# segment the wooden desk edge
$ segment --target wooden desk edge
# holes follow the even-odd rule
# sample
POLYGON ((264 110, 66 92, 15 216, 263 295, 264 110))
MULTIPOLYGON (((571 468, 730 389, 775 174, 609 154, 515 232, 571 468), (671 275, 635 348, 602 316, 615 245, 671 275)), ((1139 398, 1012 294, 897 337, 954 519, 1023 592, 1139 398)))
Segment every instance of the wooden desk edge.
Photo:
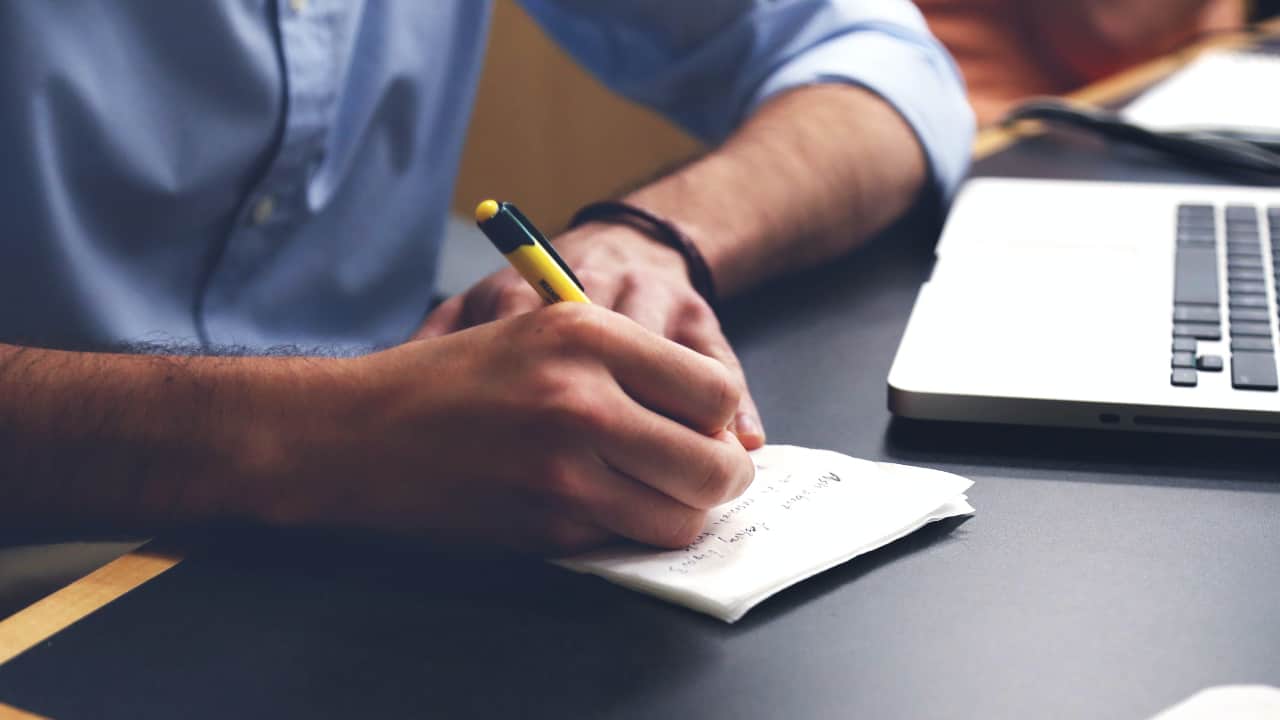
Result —
MULTIPOLYGON (((0 622, 0 665, 10 660, 178 564, 182 559, 180 555, 154 551, 145 547, 121 557, 0 622)), ((1068 95, 1068 99, 1084 103, 1099 104, 1114 101, 1136 92, 1172 72, 1205 50, 1242 45, 1249 39, 1243 35, 1226 35, 1207 39, 1188 48, 1137 66, 1068 95)), ((1033 122, 1017 128, 989 128, 980 132, 974 143, 973 157, 977 160, 990 156, 1040 129, 1033 122)), ((1262 25, 1267 33, 1280 34, 1280 19, 1262 25)), ((0 720, 24 715, 5 715, 6 708, 0 705, 0 720)))
MULTIPOLYGON (((1067 95, 1066 99, 1084 104, 1097 105, 1113 102, 1134 94, 1167 76, 1205 51, 1242 46, 1257 38, 1241 31, 1207 38, 1186 48, 1133 67, 1067 95)), ((995 154, 1023 138, 1041 132, 1038 123, 1025 123, 1014 128, 989 127, 979 132, 973 147, 973 160, 980 160, 995 154)), ((1257 26, 1265 35, 1280 35, 1280 18, 1257 26)))
POLYGON ((43 716, 27 712, 6 704, 0 701, 0 720, 49 720, 43 716))
POLYGON ((145 547, 122 556, 0 622, 0 665, 10 660, 176 565, 182 560, 180 556, 151 550, 145 547))

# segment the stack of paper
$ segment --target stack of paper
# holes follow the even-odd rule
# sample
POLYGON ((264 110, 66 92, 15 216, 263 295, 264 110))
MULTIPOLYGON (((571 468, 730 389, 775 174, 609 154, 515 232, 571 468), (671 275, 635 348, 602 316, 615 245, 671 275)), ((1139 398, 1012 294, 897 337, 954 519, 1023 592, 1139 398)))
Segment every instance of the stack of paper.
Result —
POLYGON ((1258 53, 1217 51, 1204 54, 1176 73, 1141 96, 1121 112, 1128 121, 1154 130, 1225 131, 1248 135, 1280 137, 1280 76, 1280 56, 1258 53))
POLYGON ((622 585, 733 623, 759 602, 796 583, 909 534, 929 522, 974 512, 964 494, 973 482, 941 471, 860 460, 839 453, 791 446, 768 446, 752 453, 757 477, 744 495, 712 512, 702 534, 689 547, 669 552, 633 545, 605 549, 556 562, 567 569, 594 574, 622 585))

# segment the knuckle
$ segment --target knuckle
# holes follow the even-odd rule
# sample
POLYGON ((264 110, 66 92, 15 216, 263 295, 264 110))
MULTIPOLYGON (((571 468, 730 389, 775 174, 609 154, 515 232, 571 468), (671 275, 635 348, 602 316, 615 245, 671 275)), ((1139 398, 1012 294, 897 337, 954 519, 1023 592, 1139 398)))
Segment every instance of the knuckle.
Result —
POLYGON ((723 462, 709 462, 707 467, 701 472, 695 487, 695 504, 701 509, 709 509, 729 500, 736 495, 740 483, 733 469, 723 462))
POLYGON ((721 502, 728 502, 742 496, 755 480, 755 466, 744 449, 738 458, 728 496, 721 502))
POLYGON ((542 369, 534 384, 538 405, 535 411, 535 419, 541 426, 562 437, 581 440, 611 427, 611 415, 608 410, 609 402, 609 393, 581 373, 567 372, 562 364, 559 372, 552 368, 542 369))
POLYGON ((718 331, 720 326, 718 318, 713 310, 697 292, 689 288, 681 305, 679 313, 682 321, 688 324, 706 326, 714 328, 718 331))
POLYGON ((708 375, 708 398, 715 398, 715 407, 719 416, 727 418, 731 417, 740 405, 742 397, 742 390, 738 381, 728 367, 718 362, 713 362, 714 367, 708 375))
POLYGON ((532 398, 540 410, 553 410, 565 404, 572 403, 578 387, 578 382, 570 368, 564 363, 544 361, 534 363, 529 370, 527 397, 532 398))
POLYGON ((527 285, 512 283, 504 283, 494 291, 493 307, 496 316, 501 317, 519 313, 536 307, 536 296, 531 297, 532 292, 527 285))
POLYGON ((623 270, 617 278, 618 287, 621 292, 628 293, 634 292, 642 288, 645 284, 639 273, 634 270, 628 268, 623 270))
POLYGON ((658 543, 663 546, 674 548, 690 546, 697 538, 702 531, 707 515, 705 510, 687 509, 672 513, 670 520, 662 530, 658 543))
POLYGON ((565 302, 546 307, 545 314, 547 325, 558 348, 565 352, 598 354, 605 345, 610 332, 610 319, 608 311, 593 305, 565 302))
POLYGON ((577 505, 584 487, 573 463, 566 457, 556 454, 552 454, 542 459, 537 465, 537 471, 542 489, 551 501, 554 507, 572 507, 577 505))
POLYGON ((575 274, 591 296, 599 294, 612 283, 617 282, 617 278, 611 273, 607 273, 591 267, 584 267, 575 271, 575 274))

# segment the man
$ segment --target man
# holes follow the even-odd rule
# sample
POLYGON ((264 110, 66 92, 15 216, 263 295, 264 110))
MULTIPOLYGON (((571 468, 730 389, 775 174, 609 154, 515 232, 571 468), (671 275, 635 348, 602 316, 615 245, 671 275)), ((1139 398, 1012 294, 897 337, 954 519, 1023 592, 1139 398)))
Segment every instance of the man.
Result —
MULTIPOLYGON (((740 493, 753 477, 747 452, 765 439, 742 373, 706 299, 692 288, 684 254, 640 231, 609 221, 586 224, 556 241, 599 305, 545 307, 509 272, 499 273, 427 316, 436 253, 481 57, 490 5, 476 0, 130 3, 11 3, 0 7, 4 230, 0 263, 0 524, 101 523, 150 527, 238 519, 284 525, 371 529, 454 542, 493 540, 522 549, 561 551, 620 536, 664 546, 684 545, 699 531, 707 509, 740 493), (91 352, 123 344, 151 343, 151 354, 91 352), (153 350, 156 345, 196 346, 192 356, 153 350)), ((906 0, 773 1, 527 0, 526 7, 565 47, 618 91, 655 107, 720 147, 696 163, 625 198, 681 228, 705 258, 720 296, 738 293, 768 277, 833 257, 883 227, 917 201, 941 203, 963 174, 972 127, 958 74, 906 0)))
POLYGON ((973 106, 981 123, 995 122, 1017 104, 1032 96, 1065 94, 1135 64, 1168 53, 1184 45, 1198 35, 1242 26, 1246 17, 1243 0, 1031 0, 917 0, 931 28, 956 58, 967 80, 973 106))

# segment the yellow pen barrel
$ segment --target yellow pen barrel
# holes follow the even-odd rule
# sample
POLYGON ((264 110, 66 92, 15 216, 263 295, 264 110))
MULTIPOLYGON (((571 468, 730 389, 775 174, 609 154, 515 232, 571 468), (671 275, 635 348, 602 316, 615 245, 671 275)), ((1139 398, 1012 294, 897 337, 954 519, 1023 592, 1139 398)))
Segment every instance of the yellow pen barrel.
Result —
POLYGON ((535 245, 522 245, 510 252, 504 254, 507 260, 547 303, 554 303, 564 301, 586 303, 590 304, 588 297, 568 276, 545 250, 535 245))

